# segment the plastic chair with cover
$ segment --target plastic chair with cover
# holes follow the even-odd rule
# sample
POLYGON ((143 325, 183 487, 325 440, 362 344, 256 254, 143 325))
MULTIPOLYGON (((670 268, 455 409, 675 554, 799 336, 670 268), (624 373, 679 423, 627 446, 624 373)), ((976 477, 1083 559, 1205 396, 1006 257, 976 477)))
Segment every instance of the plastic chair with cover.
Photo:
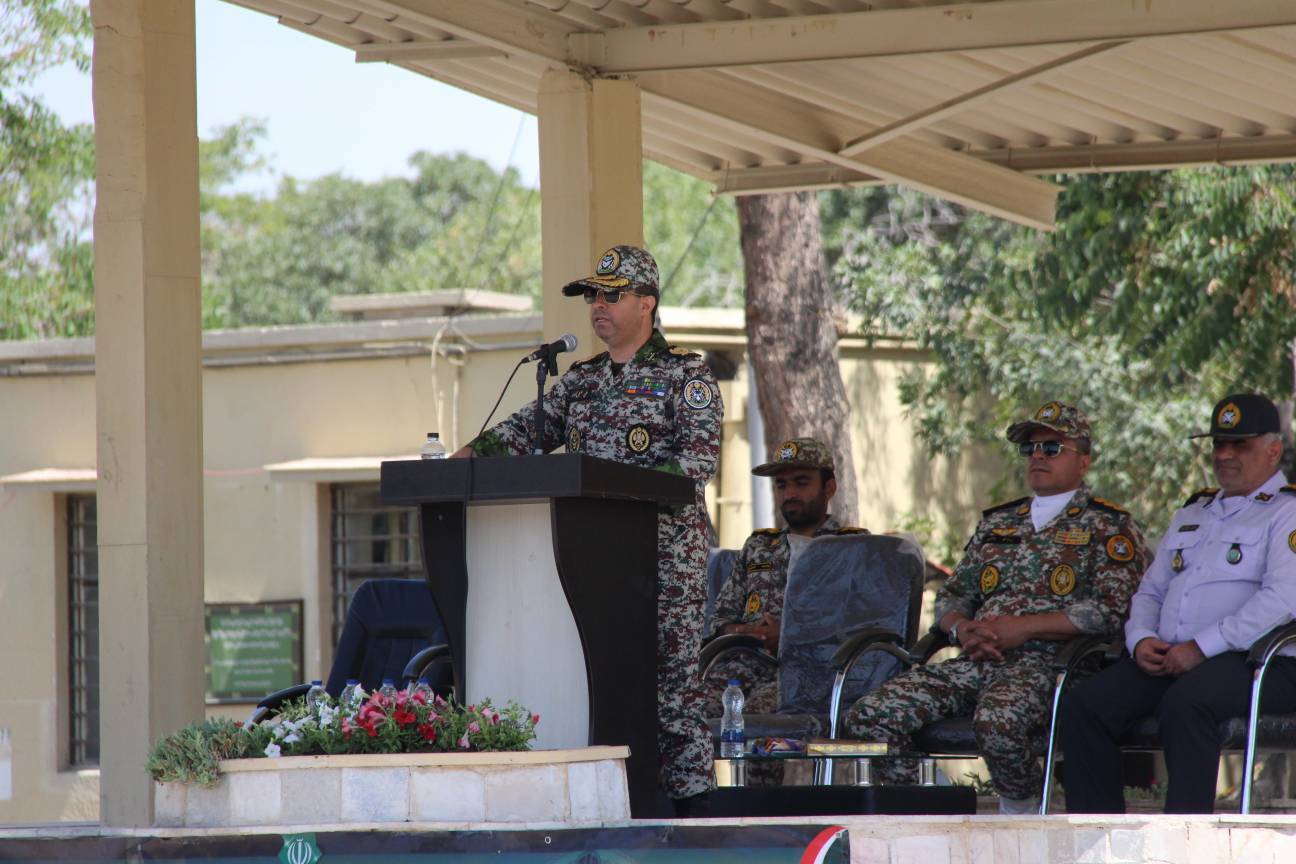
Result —
MULTIPOLYGON (((926 561, 920 547, 912 538, 887 535, 854 534, 814 538, 798 556, 789 573, 785 593, 778 658, 761 650, 755 637, 735 634, 717 637, 704 648, 700 665, 704 672, 731 651, 743 651, 778 667, 780 704, 776 714, 744 716, 747 738, 768 736, 806 738, 834 735, 840 717, 830 704, 834 683, 840 678, 840 691, 853 701, 900 671, 900 660, 879 651, 857 659, 849 669, 839 670, 843 645, 866 644, 895 637, 907 648, 916 639, 926 561)), ((710 720, 713 735, 718 734, 719 718, 710 720)))
MULTIPOLYGON (((361 584, 351 601, 325 688, 334 699, 339 696, 348 678, 357 678, 368 692, 376 689, 386 677, 403 685, 428 670, 434 690, 444 694, 452 688, 453 675, 449 661, 447 638, 425 579, 371 579, 361 584)), ((281 703, 305 694, 310 685, 296 685, 269 695, 258 703, 247 722, 255 723, 276 712, 281 703)))

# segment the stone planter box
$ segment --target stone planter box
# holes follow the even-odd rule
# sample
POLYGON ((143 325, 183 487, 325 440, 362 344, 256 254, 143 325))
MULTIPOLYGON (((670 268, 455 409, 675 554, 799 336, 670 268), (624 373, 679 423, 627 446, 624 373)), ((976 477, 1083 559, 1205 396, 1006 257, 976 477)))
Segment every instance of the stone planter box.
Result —
POLYGON ((585 823, 629 820, 630 812, 624 761, 629 752, 627 747, 591 747, 582 749, 489 753, 399 754, 263 758, 223 761, 221 781, 212 789, 181 783, 156 783, 155 825, 159 827, 228 827, 270 825, 281 826, 362 823, 440 822, 457 823, 585 823))

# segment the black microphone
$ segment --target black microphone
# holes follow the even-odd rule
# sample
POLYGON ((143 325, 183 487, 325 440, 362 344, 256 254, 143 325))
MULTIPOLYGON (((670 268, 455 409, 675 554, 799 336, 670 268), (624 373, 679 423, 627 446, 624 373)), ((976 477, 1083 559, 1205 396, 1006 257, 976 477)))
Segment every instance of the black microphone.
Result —
POLYGON ((542 346, 524 358, 522 362, 527 362, 550 358, 564 352, 570 352, 576 349, 578 342, 577 338, 569 332, 553 342, 542 346))

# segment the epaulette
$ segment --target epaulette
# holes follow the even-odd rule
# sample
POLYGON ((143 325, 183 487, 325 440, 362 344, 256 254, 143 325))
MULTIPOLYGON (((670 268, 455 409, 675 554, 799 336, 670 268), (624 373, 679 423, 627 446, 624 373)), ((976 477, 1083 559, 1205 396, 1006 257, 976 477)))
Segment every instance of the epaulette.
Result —
POLYGON ((1128 515, 1128 511, 1113 502, 1099 497, 1092 497, 1090 500, 1090 507, 1114 513, 1120 515, 1128 515))
POLYGON ((781 529, 773 528, 765 528, 761 529, 758 529, 753 532, 756 535, 779 535, 782 533, 781 529))
POLYGON ((605 351, 600 353, 579 361, 574 362, 569 368, 577 368, 575 367, 590 365, 608 356, 608 352, 605 351))
POLYGON ((1280 487, 1279 492, 1283 492, 1291 494, 1296 495, 1296 485, 1288 484, 1280 487))
POLYGON ((1018 506, 1028 501, 1030 496, 1025 496, 1014 500, 1006 502, 987 508, 982 511, 982 516, 988 516, 993 513, 1018 506))
POLYGON ((671 346, 668 351, 669 354, 679 357, 700 357, 701 355, 682 347, 676 346, 671 346))
POLYGON ((1219 491, 1217 487, 1205 487, 1194 492, 1185 502, 1183 506, 1188 506, 1203 498, 1209 502, 1215 495, 1219 491))
POLYGON ((866 529, 861 527, 847 526, 838 528, 835 533, 840 536, 843 535, 852 535, 867 534, 871 533, 866 529))

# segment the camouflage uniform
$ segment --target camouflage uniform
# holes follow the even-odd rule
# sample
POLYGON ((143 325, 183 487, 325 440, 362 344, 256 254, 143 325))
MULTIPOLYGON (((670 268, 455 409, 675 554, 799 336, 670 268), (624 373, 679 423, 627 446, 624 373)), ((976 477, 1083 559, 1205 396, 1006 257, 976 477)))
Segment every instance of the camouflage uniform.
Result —
MULTIPOLYGON (((986 509, 957 569, 937 594, 935 620, 957 610, 970 618, 1063 612, 1081 633, 1118 633, 1149 557, 1139 526, 1126 511, 1094 495, 1082 484, 1062 511, 1039 531, 1034 530, 1029 497, 986 509)), ((1005 652, 1003 661, 973 660, 966 656, 906 671, 864 697, 847 712, 844 725, 850 737, 887 741, 900 750, 910 747, 909 735, 925 724, 948 717, 973 715, 977 741, 997 792, 1007 799, 1028 799, 1040 794, 1042 775, 1030 742, 1045 725, 1054 677, 1049 664, 1064 643, 1056 640, 1032 640, 1005 652)), ((906 766, 892 766, 882 774, 891 782, 912 782, 906 766)))
MULTIPOLYGON (((748 538, 735 562, 730 575, 720 590, 708 631, 717 632, 720 627, 730 623, 757 624, 765 613, 781 620, 790 554, 787 529, 759 529, 748 538)), ((773 713, 778 707, 777 668, 760 662, 748 655, 739 655, 715 663, 703 684, 707 692, 706 717, 719 717, 722 713, 720 697, 728 680, 734 678, 740 680, 746 702, 745 711, 752 713, 773 713)), ((841 530, 833 517, 829 516, 813 536, 835 535, 841 530)))
MULTIPOLYGON (((702 697, 697 668, 706 597, 706 516, 703 488, 718 466, 723 405, 714 376, 698 354, 669 346, 657 330, 621 369, 615 372, 608 352, 575 364, 553 386, 545 400, 545 452, 564 446, 568 451, 688 476, 696 482, 695 502, 658 515, 658 749, 661 785, 672 798, 683 798, 712 789, 712 740, 701 715, 702 697)), ((535 403, 531 403, 470 443, 481 456, 529 453, 535 403)))

